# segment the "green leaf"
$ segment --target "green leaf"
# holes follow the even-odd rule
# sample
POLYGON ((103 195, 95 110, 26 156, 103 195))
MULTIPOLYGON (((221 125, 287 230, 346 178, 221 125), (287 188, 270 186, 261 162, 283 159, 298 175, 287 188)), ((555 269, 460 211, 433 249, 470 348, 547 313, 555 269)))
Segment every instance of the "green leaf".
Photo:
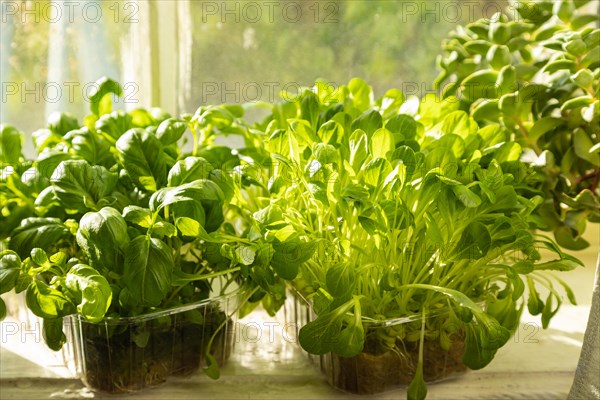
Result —
POLYGON ((48 117, 48 128, 54 133, 58 135, 63 136, 69 132, 77 129, 80 127, 78 122, 76 118, 68 113, 56 112, 51 113, 48 117))
POLYGON ((143 228, 148 228, 152 225, 153 221, 152 214, 150 210, 142 207, 131 205, 133 206, 127 206, 123 211, 123 216, 124 220, 131 223, 139 226, 143 228))
POLYGON ((212 379, 216 380, 219 379, 220 375, 220 368, 216 360, 212 354, 208 353, 207 353, 203 356, 205 357, 206 367, 203 367, 203 371, 206 375, 212 379))
POLYGON ((547 133, 551 131, 564 124, 564 120, 558 118, 548 117, 544 117, 535 122, 528 135, 529 139, 533 142, 537 141, 540 138, 547 133))
POLYGON ((215 169, 210 172, 209 176, 209 180, 215 183, 221 190, 224 196, 222 201, 225 203, 229 203, 233 198, 236 192, 236 188, 233 180, 229 173, 223 170, 215 169))
POLYGON ((49 150, 54 150, 60 144, 64 143, 64 138, 48 129, 40 129, 32 133, 33 141, 34 139, 35 148, 38 153, 49 150))
POLYGON ((386 91, 383 97, 378 100, 378 104, 383 114, 385 120, 394 115, 397 115, 402 105, 406 99, 404 93, 397 89, 390 89, 386 91))
POLYGON ((362 352, 364 347, 365 337, 364 329, 362 323, 357 324, 353 324, 343 328, 337 337, 332 347, 332 351, 338 355, 345 357, 353 357, 362 352))
POLYGON ((71 146, 70 153, 79 158, 81 158, 92 165, 101 165, 108 168, 115 164, 115 160, 110 150, 110 143, 100 136, 93 133, 88 128, 83 128, 81 129, 74 130, 66 134, 64 138, 71 146))
POLYGON ((348 83, 348 88, 351 94, 354 106, 361 112, 366 110, 370 107, 373 100, 373 94, 372 89, 367 83, 362 80, 358 78, 354 78, 348 83))
POLYGON ((13 289, 16 285, 20 274, 21 265, 21 261, 19 257, 16 253, 10 252, 2 252, 0 260, 0 294, 8 292, 13 289))
POLYGON ((411 179, 415 170, 417 166, 417 158, 413 149, 407 146, 400 146, 394 150, 394 152, 390 155, 389 160, 398 161, 402 163, 406 168, 406 179, 409 180, 411 179))
POLYGON ((417 370, 407 389, 407 400, 424 400, 427 395, 427 389, 425 381, 423 377, 422 365, 419 369, 418 367, 417 370))
POLYGON ((355 172, 360 171, 362 165, 369 153, 368 147, 369 141, 368 137, 364 131, 360 130, 355 130, 352 134, 349 139, 349 143, 350 157, 349 161, 351 165, 355 172))
POLYGON ((64 207, 68 210, 74 210, 82 212, 90 210, 97 210, 99 202, 113 191, 117 183, 117 176, 101 166, 92 166, 85 161, 81 160, 68 160, 60 163, 52 175, 51 181, 56 195, 64 207))
POLYGON ((168 222, 164 221, 157 221, 152 227, 152 235, 159 238, 164 236, 171 237, 177 236, 177 228, 172 224, 168 222))
POLYGON ((544 72, 551 74, 561 70, 567 70, 571 72, 575 71, 577 67, 577 63, 571 60, 563 59, 558 59, 560 60, 553 61, 546 64, 544 68, 544 72))
POLYGON ((393 151, 395 147, 395 141, 394 137, 391 132, 384 128, 376 130, 371 139, 371 145, 370 147, 372 156, 375 158, 386 158, 387 153, 393 151))
POLYGON ((304 350, 311 354, 320 355, 325 354, 332 351, 335 341, 340 333, 342 326, 342 322, 337 311, 319 315, 316 319, 303 326, 299 332, 298 338, 301 345, 304 350))
POLYGON ((237 254, 237 258, 240 263, 247 266, 252 265, 254 261, 256 256, 256 252, 252 247, 241 245, 242 246, 237 246, 235 249, 235 253, 237 254))
POLYGON ((51 266, 50 260, 48 259, 47 254, 45 251, 39 248, 34 248, 31 253, 31 260, 36 264, 43 268, 43 270, 49 270, 51 266))
POLYGON ((170 170, 168 176, 168 186, 173 187, 192 182, 201 179, 209 179, 210 174, 214 169, 210 163, 203 158, 199 157, 186 157, 186 158, 177 162, 170 170))
POLYGON ((339 157, 337 149, 333 145, 322 143, 317 143, 313 149, 314 157, 320 164, 324 165, 334 163, 338 161, 339 157))
POLYGON ((109 207, 104 207, 100 211, 86 213, 81 219, 76 236, 77 242, 81 249, 90 261, 91 266, 99 270, 106 269, 120 273, 123 267, 123 254, 129 243, 129 238, 126 221, 116 209, 109 207))
POLYGON ((477 132, 478 126, 474 119, 468 116, 468 114, 463 111, 455 111, 445 116, 442 126, 442 130, 446 135, 450 134, 454 134, 464 138, 477 132))
POLYGON ((356 119, 353 122, 351 126, 351 130, 355 131, 359 129, 363 131, 370 137, 379 129, 383 127, 383 122, 382 117, 380 113, 374 110, 366 111, 356 119))
POLYGON ((444 147, 436 147, 426 154, 425 163, 425 168, 430 171, 436 168, 445 176, 450 178, 455 177, 457 172, 458 166, 458 162, 452 150, 444 147))
POLYGON ((588 69, 584 69, 580 70, 575 74, 571 76, 571 78, 575 84, 584 89, 588 88, 589 87, 593 84, 594 80, 594 76, 592 72, 588 69))
POLYGON ((343 135, 344 130, 340 124, 335 121, 331 120, 325 123, 319 127, 318 133, 318 137, 320 138, 323 143, 332 144, 336 143, 343 135))
POLYGON ((465 259, 478 260, 485 256, 489 251, 491 244, 491 236, 486 226, 479 222, 470 222, 465 228, 457 245, 457 253, 460 258, 465 259))
POLYGON ((187 217, 180 217, 176 219, 176 227, 180 232, 184 236, 193 237, 197 237, 206 241, 212 241, 200 223, 195 219, 187 217))
POLYGON ((220 105, 216 106, 201 107, 197 112, 194 117, 198 122, 201 127, 205 127, 211 125, 221 130, 231 126, 234 120, 234 115, 228 110, 226 106, 220 105))
MULTIPOLYGON (((454 156, 458 159, 462 157, 466 150, 465 141, 462 137, 452 133, 447 133, 439 139, 436 145, 441 148, 445 148, 451 151, 454 156)), ((472 135, 469 139, 474 137, 472 135)))
POLYGON ((571 110, 590 105, 594 99, 592 96, 586 95, 585 96, 581 96, 567 100, 562 104, 561 109, 562 111, 566 111, 571 110))
POLYGON ((591 163, 597 167, 600 167, 600 154, 590 152, 594 145, 591 139, 586 132, 582 129, 576 129, 574 135, 574 149, 577 156, 591 163))
POLYGON ((484 328, 477 325, 469 324, 466 328, 465 351, 462 359, 463 363, 471 369, 476 370, 481 369, 488 365, 493 359, 497 350, 486 346, 486 340, 484 328))
POLYGON ((508 47, 504 45, 493 45, 489 50, 486 56, 487 60, 494 69, 498 70, 511 63, 511 56, 510 51, 508 47))
POLYGON ((539 293, 537 292, 533 281, 531 277, 527 277, 527 282, 529 291, 529 295, 527 305, 528 310, 531 315, 536 315, 540 314, 543 310, 544 304, 539 297, 539 293))
POLYGON ((393 134, 396 140, 394 145, 397 145, 399 141, 398 138, 415 139, 421 130, 422 133, 423 129, 421 124, 414 120, 411 116, 403 114, 399 114, 401 115, 396 115, 388 120, 385 125, 385 128, 393 134))
POLYGON ((22 135, 17 129, 9 125, 0 124, 0 162, 3 164, 16 164, 22 156, 22 135))
POLYGON ((18 278, 15 287, 15 291, 16 293, 20 293, 26 290, 29 286, 32 281, 32 277, 26 274, 21 274, 18 278))
POLYGON ((319 107, 320 109, 319 101, 317 97, 313 92, 307 91, 302 98, 300 105, 301 118, 309 122, 311 127, 316 127, 316 123, 319 117, 319 107))
POLYGON ((354 290, 356 279, 356 274, 354 266, 351 263, 343 262, 335 265, 327 270, 326 277, 326 284, 328 292, 335 297, 344 298, 351 295, 354 290))
POLYGON ((131 241, 127 246, 125 252, 125 258, 123 278, 123 283, 130 292, 133 297, 139 300, 139 302, 147 306, 158 306, 170 289, 171 285, 172 273, 174 266, 173 259, 169 248, 165 243, 160 240, 146 236, 139 236, 131 241))
POLYGON ((502 20, 495 20, 490 23, 489 30, 489 39, 493 41, 494 43, 499 44, 505 44, 511 38, 510 31, 510 26, 506 23, 500 21, 502 20))
POLYGON ((160 123, 158 127, 156 132, 156 136, 164 146, 166 146, 177 142, 183 135, 187 129, 187 125, 184 121, 173 118, 169 118, 160 123))
POLYGON ((0 300, 0 321, 1 321, 5 318, 7 314, 7 310, 6 305, 3 299, 1 297, 0 300))
POLYGON ((381 229, 378 223, 374 220, 370 218, 363 216, 359 216, 358 219, 361 226, 371 235, 372 235, 376 234, 378 230, 382 230, 381 229))
POLYGON ((444 238, 438 224, 434 217, 429 213, 425 213, 424 217, 426 224, 426 233, 429 239, 434 243, 441 246, 445 244, 444 238))
POLYGON ((56 218, 27 218, 22 221, 20 226, 13 231, 9 243, 9 248, 14 251, 23 259, 28 258, 33 248, 37 247, 47 251, 52 246, 57 244, 61 239, 65 239, 72 236, 68 227, 62 223, 60 219, 56 218))
POLYGON ((498 163, 517 161, 519 160, 522 153, 522 148, 518 143, 512 142, 508 142, 501 145, 495 152, 494 157, 498 163))
POLYGON ((531 273, 534 269, 535 266, 534 266, 533 262, 526 260, 521 260, 517 262, 513 265, 513 269, 519 274, 527 274, 531 273))
POLYGON ((34 280, 27 289, 26 298, 27 307, 36 315, 43 318, 49 318, 49 319, 62 317, 76 313, 76 307, 64 294, 41 281, 37 280, 34 280))
POLYGON ((573 29, 578 30, 593 22, 597 22, 598 20, 598 15, 595 15, 585 14, 583 15, 579 15, 575 17, 571 20, 571 27, 573 27, 573 29))
POLYGON ((139 108, 140 109, 135 109, 128 112, 128 113, 132 118, 132 122, 133 126, 138 127, 144 128, 150 126, 154 126, 158 124, 152 115, 148 110, 139 108))
POLYGON ((559 245, 567 249, 572 250, 582 250, 588 247, 590 243, 580 236, 576 235, 569 227, 563 225, 553 230, 555 238, 559 245))
POLYGON ((369 190, 362 185, 354 184, 350 184, 344 188, 342 193, 342 197, 345 201, 350 202, 364 202, 368 200, 369 196, 369 190))
POLYGON ((486 99, 473 105, 471 114, 474 119, 478 121, 485 120, 498 121, 500 113, 499 108, 499 100, 495 99, 486 99))
POLYGON ((477 207, 481 204, 481 198, 467 187, 463 185, 459 185, 455 186, 451 186, 454 193, 464 206, 472 208, 477 207))
POLYGON ((145 330, 137 332, 133 332, 131 337, 132 341, 136 344, 137 347, 141 348, 145 348, 148 344, 150 337, 150 332, 146 330, 145 330))
POLYGON ((575 261, 568 259, 563 259, 559 260, 554 260, 535 264, 535 270, 543 270, 564 271, 570 271, 577 268, 581 266, 581 264, 575 261))
POLYGON ((42 332, 45 343, 47 344, 49 348, 55 351, 59 351, 66 342, 67 340, 66 336, 63 331, 63 318, 45 318, 43 321, 43 328, 42 332))
POLYGON ((73 157, 69 154, 61 151, 60 152, 52 149, 48 149, 40 154, 37 159, 35 163, 37 169, 41 174, 44 178, 50 179, 54 172, 61 162, 71 159, 73 157))
POLYGON ((112 301, 112 291, 107 279, 97 271, 89 266, 82 264, 77 264, 69 270, 66 276, 65 285, 72 295, 74 295, 76 300, 78 313, 92 323, 97 323, 102 321, 112 301))
POLYGON ((120 110, 101 116, 95 123, 94 127, 99 134, 113 146, 119 138, 127 131, 133 127, 132 117, 123 111, 120 110))
POLYGON ((118 96, 123 96, 123 90, 119 83, 107 77, 104 77, 96 81, 89 96, 90 105, 90 109, 93 114, 100 116, 112 112, 112 100, 109 95, 114 94, 118 96))
POLYGON ((486 55, 492 45, 491 43, 486 40, 472 40, 465 42, 464 47, 466 51, 473 55, 486 55))
POLYGON ((310 259, 313 255, 317 247, 317 242, 311 242, 307 243, 297 239, 294 239, 283 242, 275 242, 272 244, 274 252, 271 263, 278 275, 287 280, 291 280, 295 278, 298 273, 299 266, 310 259))
POLYGON ((223 208, 224 198, 224 194, 220 187, 215 183, 209 180, 198 180, 173 188, 165 188, 158 191, 150 198, 150 208, 154 213, 169 205, 173 220, 182 217, 188 217, 194 219, 205 228, 206 232, 212 232, 218 229, 224 221, 223 208))
POLYGON ((550 293, 547 298, 546 302, 542 311, 542 318, 541 316, 542 324, 543 329, 547 329, 549 325, 551 319, 555 316, 559 309, 561 303, 560 299, 556 299, 559 301, 555 309, 553 304, 554 294, 550 293))
POLYGON ((154 192, 164 186, 167 180, 167 166, 162 144, 155 136, 140 128, 134 128, 124 133, 118 140, 115 145, 119 162, 127 172, 134 182, 139 188, 147 191, 154 192))
POLYGON ((365 183, 374 187, 379 188, 383 183, 387 176, 392 172, 392 168, 388 161, 384 158, 374 158, 365 165, 363 167, 361 173, 364 179, 365 183))
POLYGON ((586 45, 584 41, 578 38, 574 38, 563 44, 563 49, 565 50, 572 55, 578 57, 583 55, 588 52, 586 51, 588 50, 586 45))
POLYGON ((253 214, 253 218, 260 224, 265 227, 276 227, 280 225, 284 222, 283 211, 280 206, 275 204, 271 204, 263 208, 253 214))
POLYGON ((493 70, 481 70, 473 73, 463 80, 461 87, 461 93, 468 101, 472 102, 480 98, 496 98, 497 96, 496 84, 498 77, 498 72, 493 70))
POLYGON ((479 130, 478 134, 485 142, 481 145, 488 146, 492 146, 506 141, 509 135, 507 130, 497 124, 493 124, 484 127, 479 130))

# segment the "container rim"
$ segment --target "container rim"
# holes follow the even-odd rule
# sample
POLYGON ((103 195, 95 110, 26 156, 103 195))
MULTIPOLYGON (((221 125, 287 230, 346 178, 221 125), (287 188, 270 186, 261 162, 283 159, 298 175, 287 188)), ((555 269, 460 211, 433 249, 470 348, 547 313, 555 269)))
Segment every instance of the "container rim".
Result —
POLYGON ((241 288, 234 289, 234 291, 214 297, 183 305, 169 308, 164 310, 156 311, 135 316, 123 317, 106 317, 101 321, 96 323, 88 321, 80 314, 75 314, 68 316, 79 321, 94 325, 115 324, 122 324, 138 322, 142 322, 161 317, 177 314, 195 309, 199 307, 222 302, 233 298, 241 294, 244 290, 241 288))

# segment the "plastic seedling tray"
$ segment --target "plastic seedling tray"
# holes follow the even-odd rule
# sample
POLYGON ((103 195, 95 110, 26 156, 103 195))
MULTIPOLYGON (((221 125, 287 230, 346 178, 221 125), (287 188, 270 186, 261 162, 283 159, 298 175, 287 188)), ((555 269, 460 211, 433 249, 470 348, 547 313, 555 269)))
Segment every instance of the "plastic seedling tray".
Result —
MULTIPOLYGON (((360 394, 372 394, 407 387, 416 372, 419 348, 419 340, 394 339, 394 346, 385 349, 374 345, 370 339, 380 333, 390 336, 390 332, 401 332, 409 329, 409 324, 421 326, 422 316, 412 316, 377 321, 371 320, 363 320, 366 340, 364 351, 353 357, 345 357, 330 353, 322 355, 314 355, 306 353, 320 368, 330 385, 347 393, 360 394)), ((468 368, 461 362, 464 351, 464 336, 459 333, 454 335, 449 349, 443 349, 438 338, 434 334, 424 340, 424 378, 428 383, 444 380, 464 373, 468 368)), ((294 289, 291 289, 285 307, 286 324, 293 324, 299 329, 316 318, 311 301, 294 289)), ((436 313, 430 313, 428 318, 438 318, 443 315, 447 315, 447 310, 436 313)))
POLYGON ((170 376, 184 376, 194 373, 205 363, 206 347, 212 335, 218 330, 210 351, 219 365, 224 364, 232 353, 235 341, 235 316, 230 315, 230 310, 234 310, 238 300, 236 294, 224 296, 153 313, 128 318, 106 318, 102 323, 89 323, 79 316, 71 317, 70 322, 73 349, 77 374, 90 389, 113 393, 121 393, 137 391, 164 383, 170 376))

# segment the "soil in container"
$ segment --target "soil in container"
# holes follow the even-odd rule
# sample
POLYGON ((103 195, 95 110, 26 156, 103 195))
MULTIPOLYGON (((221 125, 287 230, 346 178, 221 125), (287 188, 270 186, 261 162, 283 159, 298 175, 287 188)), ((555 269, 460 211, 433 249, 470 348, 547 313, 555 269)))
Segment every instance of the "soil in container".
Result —
MULTIPOLYGON (((204 358, 204 353, 208 342, 218 326, 227 318, 223 312, 213 308, 204 313, 202 324, 192 318, 186 318, 186 313, 177 314, 138 322, 129 322, 125 324, 93 324, 81 322, 81 348, 83 367, 83 381, 90 388, 112 393, 132 392, 163 383, 171 375, 188 375, 198 370, 204 358)), ((230 355, 233 342, 227 329, 223 328, 217 334, 210 351, 221 366, 230 355)))
MULTIPOLYGON (((365 351, 353 357, 343 357, 331 354, 322 357, 321 368, 326 375, 331 385, 346 392, 357 394, 374 394, 408 385, 415 374, 418 361, 419 343, 415 342, 403 343, 398 341, 396 349, 378 353, 370 353, 368 343, 365 347, 365 351)), ((464 353, 464 338, 457 338, 452 344, 448 351, 442 349, 438 340, 424 342, 424 377, 427 382, 432 382, 444 379, 456 373, 464 372, 467 368, 462 362, 462 357, 464 353)))

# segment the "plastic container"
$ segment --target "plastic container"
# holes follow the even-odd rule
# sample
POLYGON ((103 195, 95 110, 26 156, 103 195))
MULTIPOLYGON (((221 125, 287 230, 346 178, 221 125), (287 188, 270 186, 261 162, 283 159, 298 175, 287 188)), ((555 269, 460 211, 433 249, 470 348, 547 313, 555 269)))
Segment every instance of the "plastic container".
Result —
POLYGON ((215 335, 210 352, 220 366, 224 364, 231 354, 234 346, 235 320, 231 315, 237 304, 237 295, 233 294, 154 313, 128 318, 108 318, 100 323, 89 323, 79 316, 71 317, 70 322, 73 350, 75 357, 77 374, 85 385, 92 389, 112 393, 123 393, 137 391, 163 383, 171 376, 185 376, 193 373, 205 364, 206 349, 211 337, 215 335))
MULTIPOLYGON (((331 386, 348 393, 357 394, 373 394, 406 387, 411 381, 417 368, 419 347, 419 340, 411 341, 396 339, 393 349, 383 351, 369 344, 369 338, 382 329, 389 336, 391 332, 400 332, 410 324, 421 324, 422 317, 405 317, 379 321, 362 320, 367 340, 364 351, 353 357, 344 357, 331 353, 319 356, 305 353, 320 369, 331 386)), ((424 378, 429 383, 444 380, 464 373, 467 369, 462 360, 464 349, 464 336, 457 332, 453 337, 449 350, 442 349, 438 338, 424 339, 424 378)), ((285 318, 287 324, 295 324, 297 330, 316 318, 316 314, 312 311, 312 303, 292 288, 285 305, 285 318)), ((430 314, 429 318, 435 318, 448 313, 430 314)))

